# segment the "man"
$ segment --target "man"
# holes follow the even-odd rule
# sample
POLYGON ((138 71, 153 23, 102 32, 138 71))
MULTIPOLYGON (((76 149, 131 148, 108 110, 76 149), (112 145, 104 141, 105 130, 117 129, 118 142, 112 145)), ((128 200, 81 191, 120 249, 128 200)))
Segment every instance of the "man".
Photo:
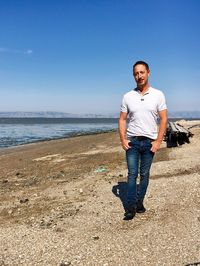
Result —
POLYGON ((149 181, 149 174, 154 154, 159 150, 167 125, 167 108, 164 95, 161 91, 151 87, 148 80, 150 73, 149 65, 143 61, 137 61, 133 66, 133 74, 137 87, 124 95, 122 102, 119 123, 119 131, 121 143, 123 148, 126 152, 126 157, 128 169, 127 204, 127 211, 126 209, 124 220, 132 220, 136 213, 144 213, 146 209, 143 204, 149 181), (157 130, 157 118, 160 118, 159 130, 157 130), (126 121, 129 115, 129 122, 127 130, 126 128, 126 121), (137 182, 138 172, 140 176, 140 181, 137 186, 137 182))

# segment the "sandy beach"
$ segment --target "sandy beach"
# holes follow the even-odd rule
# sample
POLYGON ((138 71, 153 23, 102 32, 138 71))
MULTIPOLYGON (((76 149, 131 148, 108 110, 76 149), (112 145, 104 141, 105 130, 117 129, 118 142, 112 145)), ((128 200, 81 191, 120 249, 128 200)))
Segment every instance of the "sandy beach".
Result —
POLYGON ((22 265, 26 266, 45 265, 59 266, 72 265, 126 265, 141 266, 146 265, 159 266, 200 265, 200 121, 179 121, 183 126, 188 127, 195 126, 190 129, 194 136, 190 139, 190 143, 174 148, 167 148, 164 141, 160 150, 156 155, 152 167, 149 187, 145 202, 147 210, 145 214, 137 214, 132 221, 123 221, 126 188, 127 172, 124 152, 120 145, 118 132, 111 132, 43 142, 10 148, 0 150, 0 265, 22 265))

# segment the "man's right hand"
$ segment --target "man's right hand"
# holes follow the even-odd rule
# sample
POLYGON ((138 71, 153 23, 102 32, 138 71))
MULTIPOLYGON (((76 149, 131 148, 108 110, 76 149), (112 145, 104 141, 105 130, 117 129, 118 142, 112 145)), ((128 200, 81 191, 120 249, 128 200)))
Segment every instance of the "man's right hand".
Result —
POLYGON ((130 148, 132 147, 130 146, 129 145, 130 140, 124 139, 126 140, 124 140, 121 142, 122 148, 126 151, 130 148))

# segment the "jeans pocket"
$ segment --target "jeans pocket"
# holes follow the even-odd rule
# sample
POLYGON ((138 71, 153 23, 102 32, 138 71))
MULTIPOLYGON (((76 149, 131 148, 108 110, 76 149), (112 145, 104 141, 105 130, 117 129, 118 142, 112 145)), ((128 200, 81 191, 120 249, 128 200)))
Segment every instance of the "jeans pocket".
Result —
POLYGON ((137 140, 135 139, 130 139, 129 143, 128 143, 130 147, 133 147, 135 144, 137 140))

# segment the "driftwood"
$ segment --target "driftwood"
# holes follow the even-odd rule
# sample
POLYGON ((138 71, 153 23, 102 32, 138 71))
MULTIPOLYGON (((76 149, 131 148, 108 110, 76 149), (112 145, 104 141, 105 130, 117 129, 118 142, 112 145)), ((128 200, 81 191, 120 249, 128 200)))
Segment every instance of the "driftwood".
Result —
POLYGON ((178 145, 182 145, 186 143, 190 143, 190 142, 189 138, 193 136, 193 135, 190 131, 179 124, 174 122, 168 122, 167 130, 166 131, 165 140, 167 144, 168 149, 169 148, 173 147, 177 147, 178 145))

